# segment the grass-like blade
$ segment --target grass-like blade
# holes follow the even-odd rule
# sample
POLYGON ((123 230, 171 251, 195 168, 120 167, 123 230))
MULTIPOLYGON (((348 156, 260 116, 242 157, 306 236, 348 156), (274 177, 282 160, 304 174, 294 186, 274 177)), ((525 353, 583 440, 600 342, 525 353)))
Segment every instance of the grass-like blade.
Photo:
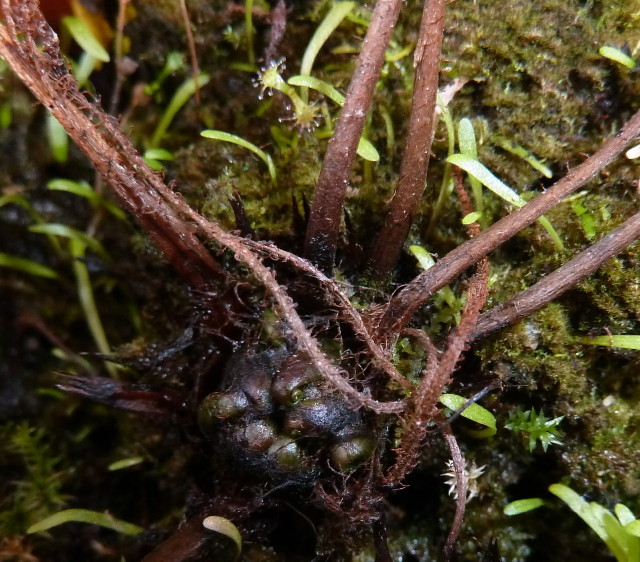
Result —
POLYGON ((205 130, 201 132, 201 136, 211 139, 232 143, 245 148, 257 155, 267 165, 272 182, 276 183, 276 170, 271 156, 252 143, 238 136, 223 131, 215 130, 205 130))
POLYGON ((599 49, 599 54, 604 57, 608 58, 630 69, 634 68, 636 64, 636 60, 619 49, 609 46, 604 46, 599 49))
MULTIPOLYGON (((177 113, 195 93, 196 89, 196 80, 192 77, 184 82, 176 91, 170 102, 161 117, 150 141, 148 148, 156 148, 160 143, 171 123, 177 113)), ((197 87, 202 88, 209 82, 210 76, 204 73, 200 73, 197 78, 197 87)))
MULTIPOLYGON (((472 403, 462 411, 460 415, 466 418, 481 424, 494 430, 496 430, 496 420, 494 415, 486 409, 476 403, 472 403)), ((450 409, 455 411, 462 407, 467 402, 467 398, 454 394, 444 394, 440 396, 440 402, 450 409)))
POLYGON ((605 336, 587 337, 581 337, 576 339, 577 342, 590 345, 604 346, 611 347, 615 347, 633 350, 640 350, 640 335, 603 335, 605 336))
MULTIPOLYGON (((313 64, 320 50, 334 30, 338 27, 347 14, 353 9, 356 3, 349 1, 335 3, 315 31, 305 50, 301 64, 300 74, 305 75, 310 75, 313 64)), ((305 101, 308 101, 307 92, 303 89, 302 96, 305 101)))
POLYGON ((504 508, 503 513, 506 515, 511 516, 520 514, 528 512, 538 508, 544 505, 544 501, 540 498, 527 498, 525 499, 517 500, 510 503, 504 508))
MULTIPOLYGON (((478 160, 463 154, 453 154, 447 158, 447 162, 457 166, 476 178, 486 187, 507 202, 519 208, 524 206, 526 202, 520 195, 498 178, 478 160)), ((564 245, 561 239, 549 221, 543 216, 537 220, 547 231, 554 242, 558 250, 564 250, 564 245)))
POLYGON ((68 30, 75 41, 81 46, 84 51, 99 61, 104 62, 109 62, 110 58, 108 53, 96 38, 89 27, 79 18, 72 16, 62 17, 62 22, 68 30))
POLYGON ((28 535, 29 534, 42 532, 59 525, 71 522, 76 522, 92 524, 111 529, 117 532, 128 535, 136 535, 143 531, 141 527, 118 519, 109 514, 85 509, 67 509, 56 513, 31 526, 27 530, 28 535))
POLYGON ((28 259, 22 258, 4 253, 0 253, 0 267, 4 267, 32 275, 52 279, 56 279, 59 277, 57 273, 50 268, 28 259))

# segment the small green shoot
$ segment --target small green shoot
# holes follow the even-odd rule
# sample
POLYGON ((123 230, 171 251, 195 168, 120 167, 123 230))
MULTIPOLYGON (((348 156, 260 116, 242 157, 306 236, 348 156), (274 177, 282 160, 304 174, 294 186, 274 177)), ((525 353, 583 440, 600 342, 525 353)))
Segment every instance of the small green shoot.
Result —
POLYGON ((421 246, 417 245, 411 245, 408 249, 414 256, 417 260, 420 268, 426 271, 436 263, 432 256, 426 249, 421 246))
MULTIPOLYGON (((460 312, 464 304, 463 298, 458 298, 449 286, 445 286, 437 292, 433 301, 437 311, 433 318, 433 325, 449 323, 452 319, 457 325, 460 319, 460 312)), ((408 248, 417 260, 419 265, 424 271, 435 265, 435 261, 430 253, 424 248, 418 245, 412 245, 408 248)))
POLYGON ((87 182, 78 182, 66 179, 53 179, 47 183, 47 188, 53 191, 61 191, 74 194, 87 199, 95 207, 101 206, 115 217, 121 220, 126 218, 125 212, 119 207, 112 202, 96 192, 87 182))
POLYGON ((141 455, 136 457, 132 457, 119 460, 112 463, 108 466, 108 471, 115 471, 124 469, 132 467, 142 463, 145 459, 141 455))
MULTIPOLYGON (((511 188, 500 180, 479 161, 463 154, 453 154, 447 158, 447 162, 456 165, 479 180, 482 184, 504 200, 518 208, 523 207, 527 202, 511 188)), ((558 250, 563 251, 565 246, 556 231, 546 217, 542 216, 537 220, 547 231, 554 242, 558 250)))
MULTIPOLYGON (((297 75, 290 78, 287 82, 289 85, 313 89, 321 93, 342 107, 344 105, 345 97, 334 87, 325 81, 311 76, 297 75)), ((287 95, 291 95, 288 92, 287 95)))
POLYGON ((182 53, 176 51, 172 51, 167 54, 164 67, 152 82, 144 86, 144 92, 146 95, 153 96, 159 92, 160 92, 162 85, 168 76, 169 76, 174 72, 184 66, 183 56, 182 53))
MULTIPOLYGON (((453 190, 454 184, 451 175, 451 164, 445 160, 445 168, 437 200, 433 208, 428 229, 429 233, 433 230, 443 208, 450 195, 453 190)), ((440 112, 440 118, 445 124, 448 141, 448 156, 454 155, 455 149, 455 129, 453 120, 446 101, 439 92, 437 95, 437 105, 440 112)))
POLYGON ((473 223, 478 221, 482 216, 482 212, 474 211, 464 216, 461 222, 462 222, 463 225, 469 225, 473 223))
POLYGON ((575 341, 584 344, 601 346, 614 347, 633 350, 640 350, 640 335, 603 335, 605 336, 587 337, 578 337, 575 341))
POLYGON ((85 52, 100 62, 110 62, 109 54, 95 37, 90 28, 86 25, 84 21, 79 18, 72 16, 62 17, 62 22, 78 45, 80 45, 85 52))
POLYGON ((59 277, 57 273, 50 268, 28 259, 22 258, 4 253, 0 253, 0 267, 4 267, 32 275, 52 279, 58 279, 59 277))
POLYGON ((143 158, 148 165, 155 171, 159 171, 163 169, 162 161, 170 161, 174 160, 173 154, 169 151, 165 149, 159 148, 153 148, 145 151, 143 158))
POLYGON ((73 65, 73 72, 80 85, 84 85, 93 71, 100 62, 105 63, 110 61, 109 55, 100 42, 93 34, 91 29, 82 19, 72 16, 62 18, 62 22, 76 42, 81 46, 84 51, 80 57, 79 61, 73 65))
POLYGON ((222 535, 232 540, 236 547, 236 558, 239 558, 242 548, 242 538, 238 529, 230 520, 220 516, 209 516, 204 519, 202 523, 203 527, 206 529, 222 535))
POLYGON ((626 506, 618 503, 614 509, 615 515, 601 505, 595 502, 586 502, 582 497, 569 487, 562 484, 557 483, 549 486, 549 491, 567 504, 605 543, 618 562, 640 562, 640 523, 626 506))
MULTIPOLYGON (((85 261, 86 245, 80 238, 72 238, 70 241, 70 248, 73 261, 73 268, 76 279, 79 300, 81 305, 88 325, 94 341, 100 353, 107 355, 111 355, 111 349, 106 336, 95 301, 93 289, 87 267, 85 261)), ((113 377, 117 379, 117 366, 112 363, 106 362, 106 368, 113 377)))
POLYGON ((560 431, 558 427, 564 416, 557 417, 552 419, 545 416, 541 410, 538 414, 534 408, 533 408, 525 411, 519 410, 509 415, 508 423, 505 424, 505 428, 515 431, 521 432, 528 438, 528 447, 531 452, 535 449, 537 441, 539 440, 545 453, 551 444, 561 444, 560 435, 560 431))
MULTIPOLYGON (((485 426, 491 430, 491 433, 483 436, 484 437, 495 434, 497 431, 495 416, 486 409, 476 403, 472 403, 463 410, 460 415, 475 422, 485 426)), ((444 394, 440 396, 440 402, 454 412, 465 405, 467 398, 454 394, 444 394)))
POLYGON ((502 199, 516 207, 520 208, 526 204, 525 200, 511 188, 502 182, 479 161, 476 159, 463 154, 453 154, 447 158, 447 162, 455 165, 474 177, 486 187, 492 191, 502 199))
POLYGON ((503 511, 505 515, 511 516, 520 514, 528 512, 538 508, 546 504, 541 498, 527 498, 525 499, 517 500, 510 503, 506 505, 503 511))
POLYGON ((81 87, 86 86, 89 78, 100 62, 87 52, 83 52, 77 62, 73 64, 72 70, 75 77, 81 87))
POLYGON ((633 69, 636 65, 636 60, 619 49, 614 47, 608 46, 604 46, 599 49, 600 55, 616 62, 628 68, 629 69, 633 69))
MULTIPOLYGON (((640 523, 628 507, 622 504, 616 504, 613 514, 601 505, 595 502, 586 502, 582 497, 569 487, 557 482, 549 487, 549 491, 559 498, 587 524, 605 543, 618 562, 640 562, 640 523)), ((548 503, 539 498, 529 498, 512 502, 504 508, 504 513, 509 516, 516 515, 530 511, 548 503)))
POLYGON ((144 530, 139 526, 117 519, 108 513, 103 513, 85 509, 68 509, 53 514, 28 528, 26 533, 30 534, 43 532, 54 527, 62 524, 71 522, 86 523, 96 525, 113 530, 119 533, 127 535, 136 535, 144 530))
POLYGON ((276 169, 271 156, 266 153, 255 145, 238 136, 225 132, 217 130, 205 130, 201 132, 201 136, 211 139, 232 143, 245 148, 251 151, 259 157, 267 165, 271 179, 274 184, 276 183, 276 169))
MULTIPOLYGON (((196 89, 196 81, 193 77, 189 77, 176 91, 173 97, 163 113, 158 123, 147 148, 157 148, 162 140, 175 116, 179 111, 195 93, 196 89)), ((210 80, 210 76, 204 73, 200 73, 197 78, 197 88, 203 88, 210 80)))
POLYGON ((254 41, 255 29, 253 23, 253 10, 254 0, 245 0, 245 31, 247 43, 247 50, 250 66, 255 68, 255 60, 254 41))
POLYGON ((547 178, 552 178, 552 171, 539 160, 523 147, 514 143, 508 139, 500 135, 495 134, 490 139, 498 146, 506 151, 519 157, 528 163, 533 168, 543 174, 547 178))
MULTIPOLYGON (((89 328, 97 348, 102 354, 110 355, 111 351, 96 305, 92 286, 85 260, 86 251, 88 247, 104 260, 109 260, 108 254, 97 239, 83 232, 63 224, 55 223, 35 224, 29 228, 30 231, 51 236, 57 236, 69 239, 69 246, 77 287, 79 299, 89 328)), ((117 377, 117 365, 107 362, 105 366, 112 376, 117 377)))
POLYGON ((83 232, 63 224, 57 223, 48 223, 44 224, 39 224, 29 227, 29 231, 37 233, 57 236, 77 241, 92 250, 103 259, 108 259, 108 256, 102 244, 95 238, 83 232))
MULTIPOLYGON (((310 76, 313 64, 320 50, 330 36, 354 7, 356 3, 348 1, 343 2, 336 2, 320 24, 316 29, 308 44, 303 56, 300 70, 300 74, 306 76, 310 76)), ((305 86, 301 91, 302 99, 308 103, 308 92, 305 86)))
POLYGON ((46 120, 46 133, 49 144, 54 160, 59 163, 64 163, 68 160, 69 146, 69 138, 65 130, 55 117, 48 113, 46 120))
MULTIPOLYGON (((462 118, 458 125, 458 143, 461 153, 476 160, 478 159, 477 146, 473 125, 468 118, 462 118)), ((483 211, 483 203, 482 184, 475 176, 471 175, 469 177, 475 204, 475 210, 481 214, 483 211)))
POLYGON ((387 143, 387 158, 392 159, 395 148, 395 132, 392 118, 390 114, 388 108, 381 104, 378 108, 379 113, 383 120, 385 127, 387 143))
POLYGON ((580 219, 582 228, 588 240, 592 240, 596 235, 595 221, 592 215, 584 205, 577 199, 572 199, 571 204, 572 209, 580 219))

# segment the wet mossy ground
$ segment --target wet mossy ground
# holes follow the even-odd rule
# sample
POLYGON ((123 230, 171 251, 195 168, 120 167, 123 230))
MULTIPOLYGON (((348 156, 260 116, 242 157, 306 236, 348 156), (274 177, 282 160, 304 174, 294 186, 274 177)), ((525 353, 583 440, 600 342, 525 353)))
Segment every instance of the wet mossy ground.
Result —
MULTIPOLYGON (((69 251, 55 253, 46 237, 28 231, 34 209, 46 221, 85 230, 95 216, 95 208, 75 195, 48 191, 45 184, 56 177, 93 182, 92 171, 74 146, 66 163, 55 162, 45 136, 45 114, 4 65, 0 90, 0 196, 21 195, 31 207, 7 202, 0 207, 0 252, 32 260, 58 272, 55 281, 4 268, 0 270, 0 474, 0 559, 85 560, 136 560, 178 525, 188 498, 208 477, 186 437, 172 420, 145 420, 54 391, 58 371, 105 374, 80 306, 69 251), (53 529, 48 536, 24 537, 24 528, 65 505, 105 511, 148 529, 136 540, 93 527, 70 525, 53 529), (138 456, 146 461, 130 469, 110 473, 106 467, 115 460, 138 456)), ((479 560, 490 551, 493 537, 504 560, 607 560, 611 557, 592 532, 559 501, 530 514, 508 518, 501 513, 507 502, 535 495, 551 499, 546 487, 559 480, 609 508, 621 501, 640 517, 640 359, 638 352, 578 343, 577 336, 640 333, 640 248, 636 244, 537 314, 470 350, 450 390, 468 397, 499 377, 504 388, 481 401, 498 418, 498 434, 477 440, 464 420, 453 426, 468 459, 487 467, 478 481, 479 495, 470 502, 459 547, 461 560, 479 560), (503 428, 510 413, 531 408, 562 419, 562 444, 530 452, 521 435, 503 428)), ((639 55, 640 2, 459 0, 448 3, 441 81, 468 80, 449 105, 455 122, 466 116, 474 123, 482 162, 519 192, 538 192, 597 149, 640 106, 640 69, 630 70, 597 54, 605 44, 639 55), (528 149, 554 171, 551 180, 491 142, 496 133, 528 149)), ((327 141, 295 127, 284 95, 260 98, 255 72, 247 72, 243 14, 226 4, 197 0, 188 3, 201 70, 211 75, 199 106, 189 100, 160 144, 174 155, 164 172, 192 205, 230 230, 236 227, 229 198, 236 191, 258 236, 299 252, 302 233, 295 225, 292 195, 300 213, 311 196, 327 141), (264 148, 274 159, 278 181, 272 182, 262 161, 240 147, 199 137, 205 127, 233 132, 264 148)), ((176 344, 198 320, 200 297, 187 289, 136 225, 103 215, 94 234, 109 253, 109 261, 90 254, 87 261, 99 311, 112 347, 131 364, 120 376, 149 385, 182 385, 217 353, 205 340, 185 351, 176 344)), ((492 254, 490 304, 497 304, 529 286, 632 215, 637 208, 638 163, 621 157, 589 183, 575 204, 563 203, 547 215, 567 246, 560 253, 540 226, 532 226, 492 254)), ((358 161, 351 179, 340 274, 359 285, 374 285, 354 248, 366 253, 396 182, 411 94, 412 54, 385 65, 367 133, 382 155, 377 166, 358 161), (391 145, 379 107, 384 107, 392 119, 396 139, 391 145)), ((167 78, 157 95, 140 104, 135 92, 158 76, 170 50, 188 54, 177 1, 135 2, 136 14, 125 29, 137 70, 126 80, 121 108, 134 142, 144 148, 173 92, 191 75, 188 62, 167 78)), ((389 497, 390 545, 394 560, 437 560, 455 508, 441 477, 449 452, 435 436, 405 490, 389 497)), ((431 208, 441 181, 447 141, 443 125, 437 131, 423 212, 411 232, 411 241, 442 255, 465 239, 456 203, 451 202, 427 238, 431 208)), ((341 25, 321 52, 312 74, 345 91, 353 65, 352 54, 365 27, 355 20, 341 25)), ((330 3, 293 3, 289 8, 287 33, 277 51, 286 59, 285 77, 296 74, 307 42, 330 3)), ((313 559, 307 547, 296 549, 279 536, 270 543, 251 544, 252 530, 247 531, 246 559, 256 560, 313 559)), ((416 40, 421 7, 411 0, 400 19, 392 48, 398 50, 416 40)), ((414 259, 406 253, 387 292, 419 273, 414 259)), ((262 53, 268 40, 269 21, 261 11, 256 18, 256 53, 262 53)), ((94 75, 97 93, 107 100, 114 70, 109 65, 94 75)), ((489 194, 487 205, 493 220, 509 211, 489 194)), ((378 292, 361 290, 353 297, 363 304, 383 299, 378 292)), ((416 326, 429 326, 433 308, 416 317, 416 326)), ((238 279, 243 273, 228 256, 225 261, 238 279)), ((372 560, 366 549, 353 559, 372 560)), ((358 7, 355 18, 366 18, 366 8, 358 7)), ((338 109, 330 103, 326 109, 334 118, 338 109)))

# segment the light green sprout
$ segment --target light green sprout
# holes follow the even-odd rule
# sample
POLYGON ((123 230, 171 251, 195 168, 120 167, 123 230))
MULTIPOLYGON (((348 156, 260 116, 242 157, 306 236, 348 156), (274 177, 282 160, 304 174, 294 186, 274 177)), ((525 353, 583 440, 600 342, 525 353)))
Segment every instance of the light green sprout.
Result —
POLYGON ((141 527, 118 519, 107 513, 103 513, 85 509, 68 509, 55 513, 26 529, 28 534, 36 533, 40 533, 59 525, 70 522, 76 522, 92 524, 111 529, 117 532, 128 535, 136 535, 143 531, 141 527))
POLYGON ((541 410, 539 413, 534 408, 525 411, 519 410, 509 415, 509 421, 505 424, 505 428, 515 431, 523 432, 528 438, 528 446, 530 451, 533 451, 539 440, 545 453, 551 444, 561 444, 562 442, 559 437, 560 433, 558 427, 564 416, 557 417, 552 419, 545 416, 541 410))
POLYGON ((255 145, 238 136, 223 131, 213 130, 205 130, 201 132, 201 136, 211 139, 229 142, 245 148, 251 151, 259 157, 267 165, 272 182, 276 184, 276 169, 271 156, 266 153, 255 145))
MULTIPOLYGON (((498 178, 478 160, 463 154, 453 154, 447 158, 447 162, 456 165, 472 176, 479 180, 482 184, 504 200, 517 208, 523 207, 527 203, 522 197, 498 178)), ((537 221, 545 228, 555 244, 557 249, 561 251, 564 250, 564 245, 558 234, 546 217, 542 216, 537 221)))

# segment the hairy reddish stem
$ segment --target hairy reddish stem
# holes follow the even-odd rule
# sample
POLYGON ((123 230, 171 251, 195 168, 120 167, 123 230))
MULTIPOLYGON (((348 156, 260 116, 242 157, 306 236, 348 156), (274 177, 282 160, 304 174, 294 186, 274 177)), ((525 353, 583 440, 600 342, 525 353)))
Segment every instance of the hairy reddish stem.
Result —
POLYGON ((446 425, 443 429, 444 438, 451 452, 452 466, 456 476, 456 486, 457 492, 456 509, 454 519, 444 547, 444 556, 446 561, 453 560, 454 548, 462 526, 467 501, 468 489, 468 478, 465 468, 466 462, 453 433, 450 427, 446 425))
POLYGON ((508 326, 513 324, 543 308, 546 304, 596 271, 600 266, 640 238, 640 212, 634 215, 620 226, 571 260, 553 272, 531 287, 519 293, 512 299, 498 305, 480 316, 471 336, 471 340, 478 340, 489 336, 508 326))
POLYGON ((404 332, 413 337, 417 337, 423 344, 427 353, 427 359, 420 383, 411 398, 410 405, 404 415, 405 421, 403 426, 395 464, 390 469, 385 478, 387 484, 398 484, 414 469, 422 453, 422 447, 427 436, 428 424, 438 413, 438 401, 446 386, 450 383, 452 374, 475 325, 488 293, 487 283, 488 263, 485 257, 480 263, 477 270, 472 277, 466 292, 467 301, 463 309, 459 325, 451 331, 447 338, 444 352, 438 357, 434 354, 435 349, 427 336, 417 336, 417 330, 408 330, 404 332))
POLYGON ((435 113, 445 10, 445 0, 425 0, 424 8, 418 43, 414 56, 416 72, 409 125, 400 171, 400 177, 383 226, 376 240, 373 253, 373 264, 378 277, 385 277, 396 263, 403 246, 424 191, 431 147, 437 118, 435 113))
POLYGON ((304 255, 325 273, 330 274, 333 267, 340 230, 342 212, 350 174, 364 126, 367 114, 370 108, 375 87, 384 59, 384 54, 395 25, 402 4, 401 0, 378 0, 347 92, 344 104, 333 135, 329 142, 315 190, 306 233, 304 255))
POLYGON ((395 295, 388 304, 378 323, 375 336, 381 340, 387 340, 404 328, 418 309, 437 291, 504 242, 529 225, 591 179, 621 153, 630 141, 640 134, 640 112, 638 110, 617 134, 606 142, 603 147, 547 190, 518 210, 506 216, 474 238, 462 244, 445 256, 431 268, 422 273, 395 295))

